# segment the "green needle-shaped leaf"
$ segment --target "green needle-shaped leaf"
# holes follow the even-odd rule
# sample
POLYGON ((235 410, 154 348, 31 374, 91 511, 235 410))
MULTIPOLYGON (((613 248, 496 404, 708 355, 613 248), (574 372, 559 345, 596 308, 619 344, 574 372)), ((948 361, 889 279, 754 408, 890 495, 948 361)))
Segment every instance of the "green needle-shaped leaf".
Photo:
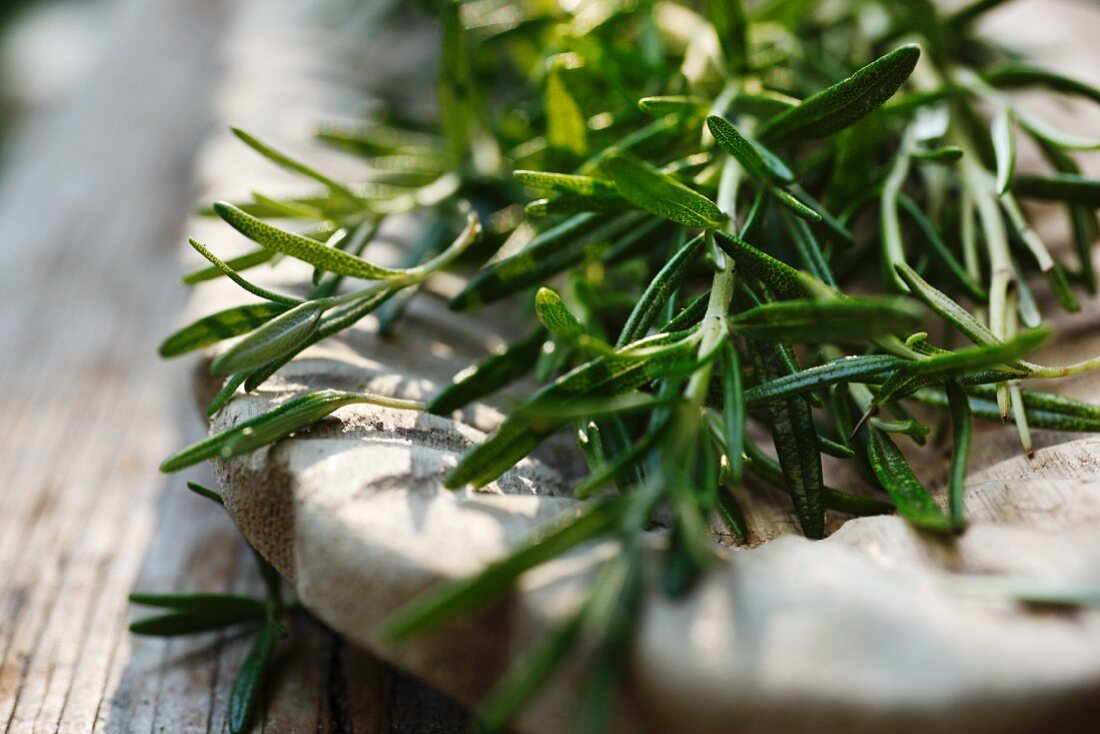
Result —
POLYGON ((645 333, 656 320, 662 307, 679 287, 690 268, 703 252, 705 245, 704 235, 698 235, 683 245, 653 278, 639 299, 627 320, 616 343, 618 348, 644 337, 645 333))
POLYGON ((948 272, 971 297, 979 301, 987 301, 988 295, 974 279, 970 276, 945 243, 934 225, 928 219, 917 203, 904 194, 899 194, 898 199, 900 210, 905 212, 913 221, 919 231, 938 259, 944 266, 948 272))
POLYGON ((621 513, 621 506, 613 500, 595 504, 568 518, 552 522, 506 557, 492 563, 479 573, 432 590, 402 607, 384 624, 382 636, 390 640, 397 640, 435 627, 453 618, 480 608, 504 595, 512 589, 520 575, 534 567, 558 556, 576 546, 608 532, 615 524, 621 513))
POLYGON ((159 347, 159 355, 166 358, 173 357, 206 347, 226 339, 248 333, 268 322, 275 317, 287 311, 289 307, 283 304, 268 302, 262 302, 233 307, 202 318, 169 336, 159 347))
MULTIPOLYGON (((743 453, 745 441, 746 411, 746 397, 743 390, 740 361, 736 350, 728 339, 724 344, 722 356, 723 356, 722 380, 725 448, 730 482, 734 484, 740 484, 743 473, 743 453)), ((742 518, 740 523, 731 523, 736 529, 740 527, 740 534, 744 536, 744 522, 742 518)), ((732 513, 731 517, 735 522, 740 513, 732 513)))
POLYGON ((583 612, 578 612, 540 641, 530 653, 508 670, 494 686, 488 697, 479 706, 475 714, 478 724, 477 731, 482 734, 494 734, 503 730, 514 716, 537 691, 540 686, 564 658, 579 636, 584 618, 583 612))
POLYGON ((346 186, 304 164, 270 147, 245 131, 235 127, 231 130, 237 137, 254 150, 284 169, 295 172, 320 183, 335 194, 353 200, 357 198, 346 186))
POLYGON ((258 610, 250 606, 241 606, 233 608, 224 608, 213 610, 203 610, 175 609, 164 614, 135 621, 130 626, 130 631, 139 635, 159 637, 168 637, 197 634, 263 618, 266 613, 266 606, 258 610))
POLYGON ((566 86, 562 78, 562 67, 556 63, 551 66, 547 76, 546 98, 547 130, 547 141, 552 148, 567 151, 579 157, 584 156, 587 151, 587 124, 584 114, 566 86))
POLYGON ((930 308, 951 323, 976 344, 993 344, 999 342, 988 328, 975 319, 973 315, 941 291, 937 289, 921 277, 907 263, 898 263, 894 266, 898 274, 910 288, 914 294, 930 308))
POLYGON ((474 113, 474 85, 470 45, 466 29, 463 25, 460 0, 444 0, 442 12, 442 43, 437 90, 441 126, 454 160, 463 161, 469 154, 473 135, 474 113))
POLYGON ((583 175, 525 170, 518 170, 513 172, 513 177, 522 184, 532 188, 549 190, 559 192, 576 194, 588 197, 593 196, 619 198, 618 192, 613 183, 595 177, 583 175))
MULTIPOLYGON (((224 265, 234 272, 238 272, 255 267, 261 264, 269 262, 279 254, 275 252, 262 248, 225 260, 224 265)), ((193 271, 182 277, 181 282, 187 285, 192 285, 221 277, 226 274, 223 268, 216 266, 211 266, 193 271)))
POLYGON ((212 362, 210 368, 211 374, 225 376, 266 364, 294 350, 308 339, 316 330, 325 307, 315 301, 307 301, 272 319, 253 331, 212 362))
POLYGON ((310 425, 343 406, 355 403, 367 403, 406 409, 420 409, 420 405, 412 402, 364 393, 355 393, 332 390, 325 390, 292 398, 273 409, 199 442, 177 453, 165 461, 160 468, 162 472, 173 472, 212 458, 229 458, 253 451, 310 425))
POLYGON ((742 0, 707 0, 706 5, 707 16, 714 28, 729 69, 735 73, 748 69, 748 33, 749 21, 742 0))
POLYGON ((964 154, 963 150, 957 146, 943 146, 937 148, 913 151, 910 155, 914 158, 918 160, 943 164, 952 164, 960 160, 964 154))
POLYGON ((955 529, 952 521, 944 513, 913 472, 904 456, 887 434, 876 429, 870 429, 867 448, 869 460, 877 478, 896 505, 899 515, 918 528, 938 533, 950 532, 955 529))
POLYGON ((976 370, 1005 365, 1012 366, 1015 361, 1034 349, 1049 336, 1049 330, 1037 329, 1027 332, 1023 332, 1006 342, 987 345, 979 345, 958 351, 935 355, 924 360, 917 360, 910 362, 882 385, 881 391, 876 397, 876 403, 884 404, 906 396, 921 388, 976 370))
POLYGON ((292 307, 302 303, 301 299, 284 296, 251 283, 234 271, 230 266, 219 259, 202 244, 193 238, 189 238, 189 244, 223 274, 247 292, 270 301, 292 307))
POLYGON ((763 181, 774 179, 786 183, 791 183, 795 179, 789 168, 773 155, 765 156, 755 143, 746 138, 725 118, 712 114, 707 119, 708 128, 718 144, 739 162, 749 175, 763 181))
POLYGON ((277 640, 286 635, 286 630, 275 621, 269 620, 258 632, 241 667, 236 676, 230 696, 228 715, 230 734, 242 734, 248 730, 256 705, 260 693, 267 675, 270 660, 277 640))
MULTIPOLYGON (((809 404, 799 395, 770 403, 769 408, 772 421, 772 436, 786 487, 792 498, 801 529, 808 538, 820 538, 824 536, 824 497, 825 491, 820 452, 817 443, 817 433, 809 404)), ((775 379, 785 373, 774 346, 767 345, 754 352, 755 364, 764 378, 775 379)))
POLYGON ((1025 64, 1010 64, 984 73, 983 76, 986 81, 994 86, 1011 88, 1033 86, 1041 86, 1062 93, 1084 97, 1100 104, 1100 88, 1076 79, 1070 78, 1052 71, 1025 64))
POLYGON ((781 113, 767 122, 760 131, 759 136, 765 142, 824 137, 847 127, 869 114, 890 98, 908 78, 915 67, 921 51, 917 45, 904 45, 862 68, 849 77, 810 97, 797 106, 781 113))
POLYGON ((264 601, 242 596, 219 594, 157 594, 136 592, 129 595, 129 600, 133 603, 146 606, 163 607, 182 611, 199 612, 211 614, 227 613, 232 614, 247 614, 255 616, 264 616, 267 608, 264 601))
POLYGON ((734 236, 717 230, 714 234, 716 244, 734 259, 737 272, 755 278, 765 284, 781 298, 800 298, 808 294, 800 280, 798 271, 790 266, 734 236))
POLYGON ((451 384, 442 390, 428 405, 428 412, 439 415, 446 415, 494 392, 530 371, 537 360, 546 337, 545 331, 539 327, 524 339, 509 345, 503 352, 488 357, 472 367, 458 373, 451 384))
MULTIPOLYGON (((856 516, 872 516, 892 513, 896 509, 893 505, 884 501, 839 490, 826 486, 824 490, 823 499, 826 508, 832 510, 856 516)), ((750 461, 748 470, 769 484, 789 492, 781 466, 750 441, 745 441, 745 449, 750 461)))
POLYGON ((686 96, 654 96, 642 98, 637 102, 640 110, 656 115, 666 115, 670 113, 684 115, 701 115, 705 113, 709 106, 708 100, 700 97, 686 96))
POLYGON ((752 339, 788 342, 823 343, 842 343, 846 341, 874 338, 911 330, 919 324, 922 313, 919 305, 907 298, 871 298, 822 300, 804 299, 767 303, 745 311, 732 317, 734 331, 752 339))
POLYGON ((209 500, 221 506, 224 506, 224 501, 221 495, 216 491, 212 489, 193 481, 189 481, 185 484, 189 490, 197 495, 209 500))
POLYGON ((965 527, 964 504, 965 481, 972 435, 972 421, 969 401, 962 387, 956 381, 947 381, 946 390, 952 426, 953 440, 952 455, 948 483, 948 492, 950 515, 953 524, 958 531, 965 527))
MULTIPOLYGON (((623 395, 664 376, 688 373, 702 364, 694 353, 694 341, 681 341, 668 344, 668 335, 659 335, 637 343, 634 350, 598 357, 578 367, 539 390, 519 411, 538 415, 542 406, 553 406, 600 396, 623 395)), ((445 487, 458 488, 468 485, 479 487, 491 482, 529 453, 562 424, 562 420, 532 420, 520 415, 514 415, 506 420, 487 440, 464 454, 456 467, 446 478, 445 487)))
POLYGON ((727 217, 713 202, 648 164, 622 153, 616 153, 608 156, 603 165, 614 181, 621 194, 632 203, 649 212, 686 226, 711 228, 719 226, 727 217))
POLYGON ((745 393, 745 400, 748 406, 753 407, 775 399, 802 394, 833 384, 842 382, 871 383, 880 383, 907 362, 893 355, 859 355, 838 359, 819 366, 803 369, 751 387, 745 393))
MULTIPOLYGON (((1069 399, 1033 391, 1022 391, 1026 415, 1030 427, 1069 432, 1100 432, 1100 416, 1096 407, 1077 401, 1062 402, 1069 399), (1060 402, 1050 403, 1055 397, 1060 402)), ((972 415, 1000 423, 1003 419, 996 398, 996 385, 979 385, 967 388, 972 415)), ((927 388, 913 393, 913 399, 924 404, 942 408, 948 407, 948 400, 944 391, 939 389, 927 388)), ((1014 423, 1015 417, 1010 413, 1007 420, 1014 423)))
POLYGON ((218 215, 242 234, 268 249, 291 256, 325 271, 352 277, 374 280, 382 280, 402 276, 401 272, 377 266, 337 249, 326 246, 318 241, 282 230, 264 222, 225 202, 215 202, 214 208, 218 215))
POLYGON ((649 232, 655 227, 642 223, 646 216, 638 212, 629 212, 615 217, 594 213, 577 214, 541 232, 520 251, 489 265, 475 275, 463 290, 450 301, 449 307, 455 310, 468 310, 497 300, 544 281, 551 276, 581 261, 592 250, 626 236, 629 230, 647 228, 649 232))
POLYGON ((571 344, 586 332, 583 326, 564 303, 559 295, 551 289, 543 287, 539 289, 535 297, 535 303, 536 313, 541 323, 555 340, 564 344, 571 344))
POLYGON ((811 223, 821 223, 822 217, 817 211, 803 203, 796 197, 784 190, 776 186, 770 186, 768 191, 775 199, 801 219, 811 223))
POLYGON ((1080 204, 1095 208, 1100 207, 1100 180, 1087 178, 1073 173, 1055 173, 1042 176, 1017 176, 1012 187, 1014 192, 1024 197, 1080 204))

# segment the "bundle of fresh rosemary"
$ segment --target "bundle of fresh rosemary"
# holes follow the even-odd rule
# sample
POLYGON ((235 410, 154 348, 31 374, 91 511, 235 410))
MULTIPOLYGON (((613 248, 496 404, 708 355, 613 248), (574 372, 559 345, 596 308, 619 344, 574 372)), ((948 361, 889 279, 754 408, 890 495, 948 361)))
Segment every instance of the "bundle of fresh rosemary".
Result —
MULTIPOLYGON (((474 577, 415 600, 386 627, 393 639, 413 634, 505 595, 523 572, 584 542, 609 538, 620 544, 581 609, 503 680, 478 713, 484 730, 500 730, 580 636, 596 642, 580 729, 605 730, 645 583, 640 550, 657 511, 670 518, 662 584, 667 594, 684 594, 715 557, 709 523, 717 515, 743 541, 749 529, 730 489, 752 476, 788 492, 801 529, 810 539, 824 536, 826 511, 855 515, 894 512, 931 534, 960 533, 972 417, 1014 422, 1029 454, 1031 428, 1100 431, 1100 407, 1021 387, 1020 380, 1074 375, 1100 365, 1100 358, 1061 368, 1026 359, 1048 334, 1031 288, 1050 289, 1064 309, 1078 310, 1076 290, 1096 291, 1090 247, 1097 236, 1100 182, 1083 178, 1070 152, 1100 149, 1100 142, 1069 135, 1015 104, 1009 90, 1035 86, 1100 102, 1100 90, 1021 61, 1013 51, 974 35, 974 22, 1001 1, 981 0, 945 15, 929 0, 768 0, 529 2, 444 2, 438 125, 374 119, 353 128, 324 126, 319 138, 371 162, 370 181, 341 183, 239 131, 244 144, 319 187, 311 196, 215 204, 211 211, 259 247, 224 262, 194 239, 191 243, 212 265, 185 277, 188 284, 226 276, 260 300, 205 317, 167 338, 160 351, 169 358, 241 336, 210 365, 226 384, 208 409, 212 416, 241 390, 252 391, 301 351, 375 313, 387 333, 426 280, 442 269, 473 273, 450 307, 466 311, 509 297, 533 307, 530 334, 463 373, 426 405, 375 394, 326 391, 299 397, 171 456, 163 471, 251 452, 300 430, 346 404, 363 403, 447 415, 529 374, 543 385, 485 441, 464 455, 445 480, 450 489, 487 486, 558 430, 572 429, 591 471, 574 489, 588 505, 474 577), (434 220, 401 269, 379 267, 362 257, 383 220, 416 211, 434 220), (898 444, 925 441, 932 420, 953 442, 945 510, 922 484, 898 444), (249 282, 241 273, 288 256, 315 266, 312 288, 304 299, 275 293, 249 282), (1074 244, 1072 264, 1051 252, 1032 228, 1021 198, 1063 202, 1074 244), (880 499, 825 486, 822 454, 851 461, 884 491, 880 499), (1016 175, 1014 142, 1020 134, 1034 140, 1051 166, 1047 175, 1016 175), (749 421, 769 432, 775 453, 746 436, 749 421)), ((142 595, 134 600, 173 610, 135 625, 138 632, 170 635, 265 619, 231 700, 234 732, 245 727, 286 607, 270 572, 270 600, 142 595)))

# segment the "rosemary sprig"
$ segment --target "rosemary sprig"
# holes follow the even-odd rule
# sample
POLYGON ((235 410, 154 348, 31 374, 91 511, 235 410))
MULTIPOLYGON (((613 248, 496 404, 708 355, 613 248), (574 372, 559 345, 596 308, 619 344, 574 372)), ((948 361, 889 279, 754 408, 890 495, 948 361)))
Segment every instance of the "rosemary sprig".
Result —
MULTIPOLYGON (((710 1, 662 12, 652 3, 605 3, 597 14, 532 2, 492 3, 444 1, 439 120, 390 125, 374 119, 356 128, 321 127, 318 139, 366 159, 374 172, 368 181, 340 182, 236 130, 254 151, 321 188, 302 196, 215 204, 210 211, 260 247, 227 262, 193 241, 212 266, 184 278, 190 284, 226 276, 261 301, 207 316, 173 334, 160 348, 167 358, 243 336, 211 362, 226 384, 210 411, 257 387, 302 350, 386 306, 385 329, 398 337, 403 306, 434 273, 453 269, 471 276, 450 307, 467 311, 507 297, 529 304, 534 315, 528 336, 461 372, 425 406, 384 396, 328 391, 299 396, 167 459, 165 472, 261 449, 352 403, 450 414, 528 374, 544 383, 485 442, 468 451, 445 481, 449 488, 489 485, 555 431, 572 427, 592 472, 574 488, 590 504, 476 575, 415 599, 385 627, 396 638, 436 625, 506 594, 524 572, 580 544, 602 540, 619 545, 586 602, 490 696, 479 718, 487 730, 501 729, 582 635, 596 641, 581 729, 598 730, 607 717, 647 580, 640 571, 643 539, 660 507, 669 521, 663 589, 681 595, 714 558, 708 520, 719 517, 741 541, 754 533, 728 490, 752 476, 785 489, 804 534, 821 538, 827 511, 859 515, 895 511, 918 528, 938 533, 963 532, 965 475, 974 417, 1015 422, 1028 452, 1031 429, 1100 431, 1100 408, 1020 387, 1019 379, 1067 376, 1100 366, 1100 359, 1054 368, 1025 359, 1047 334, 1031 285, 1043 279, 1066 309, 1078 308, 1073 284, 1096 289, 1089 247, 1097 232, 1100 182, 1082 177, 1071 153, 1097 143, 1067 135, 1014 104, 1011 89, 1037 87, 1100 102, 1100 91, 1084 83, 1021 63, 1013 53, 974 36, 974 20, 1002 3, 981 0, 942 17, 932 4, 884 0, 832 3, 710 1), (898 442, 903 435, 922 443, 935 410, 950 416, 954 444, 946 508, 921 482, 898 442), (379 267, 362 256, 382 221, 416 210, 431 220, 432 237, 402 269, 379 267), (1073 230, 1077 263, 1062 262, 1036 235, 1025 206, 1028 199, 1063 201, 1073 230), (262 289, 239 273, 292 257, 315 267, 313 290, 304 301, 262 289), (878 498, 825 486, 822 453, 856 462, 884 494, 878 498), (1037 140, 1054 171, 1017 172, 1015 149, 1020 133, 1037 140), (745 436, 749 421, 770 431, 776 459, 745 436), (922 331, 938 320, 948 327, 936 344, 922 331), (892 21, 886 25, 860 22, 873 9, 892 21), (434 256, 442 232, 456 238, 434 256), (340 288, 348 279, 370 281, 359 288, 340 288)), ((251 600, 176 599, 170 629, 258 615, 251 600)), ((279 629, 269 615, 231 700, 248 712, 279 629)))

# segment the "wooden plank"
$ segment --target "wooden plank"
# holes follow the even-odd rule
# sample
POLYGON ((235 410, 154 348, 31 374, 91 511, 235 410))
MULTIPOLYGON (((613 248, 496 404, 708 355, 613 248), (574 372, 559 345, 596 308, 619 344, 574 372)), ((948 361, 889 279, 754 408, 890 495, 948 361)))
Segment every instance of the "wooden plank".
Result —
MULTIPOLYGON (((182 224, 193 199, 191 183, 196 153, 211 124, 209 105, 226 45, 231 39, 252 66, 229 65, 228 78, 242 85, 315 3, 228 2, 220 0, 127 0, 116 5, 106 52, 82 89, 28 126, 0 183, 0 285, 6 317, 0 321, 0 462, 5 476, 0 523, 0 730, 13 731, 224 731, 228 692, 248 641, 237 634, 211 634, 173 641, 133 638, 126 629, 132 613, 125 596, 133 589, 259 592, 251 552, 222 511, 158 475, 157 464, 170 450, 203 431, 187 396, 185 367, 164 365, 155 357, 155 345, 177 320, 185 292, 175 287, 182 224), (265 46, 261 31, 279 31, 265 46)), ((317 623, 303 618, 279 651, 259 731, 459 731, 463 716, 451 705, 343 643, 317 623), (424 718, 415 710, 393 712, 393 706, 423 707, 424 718)))

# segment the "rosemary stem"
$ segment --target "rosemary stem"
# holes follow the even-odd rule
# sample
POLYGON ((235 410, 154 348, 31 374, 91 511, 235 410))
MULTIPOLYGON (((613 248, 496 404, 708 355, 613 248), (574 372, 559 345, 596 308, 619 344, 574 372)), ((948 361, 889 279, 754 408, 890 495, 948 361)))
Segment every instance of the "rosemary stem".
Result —
MULTIPOLYGON (((722 257, 720 270, 713 278, 707 309, 702 321, 699 354, 710 355, 728 337, 729 331, 726 319, 733 296, 735 281, 732 258, 722 257)), ((736 233, 736 207, 737 195, 743 173, 742 166, 731 156, 727 155, 724 161, 718 191, 718 207, 729 216, 724 228, 731 233, 736 233)), ((711 367, 709 363, 693 374, 687 388, 687 397, 701 406, 705 400, 711 374, 711 367)))
POLYGON ((886 271, 902 293, 909 293, 909 288, 896 272, 895 264, 905 262, 905 254, 902 248, 902 237, 898 211, 898 197, 910 170, 910 154, 914 147, 914 137, 912 125, 906 131, 892 167, 883 186, 881 198, 882 237, 886 271))

